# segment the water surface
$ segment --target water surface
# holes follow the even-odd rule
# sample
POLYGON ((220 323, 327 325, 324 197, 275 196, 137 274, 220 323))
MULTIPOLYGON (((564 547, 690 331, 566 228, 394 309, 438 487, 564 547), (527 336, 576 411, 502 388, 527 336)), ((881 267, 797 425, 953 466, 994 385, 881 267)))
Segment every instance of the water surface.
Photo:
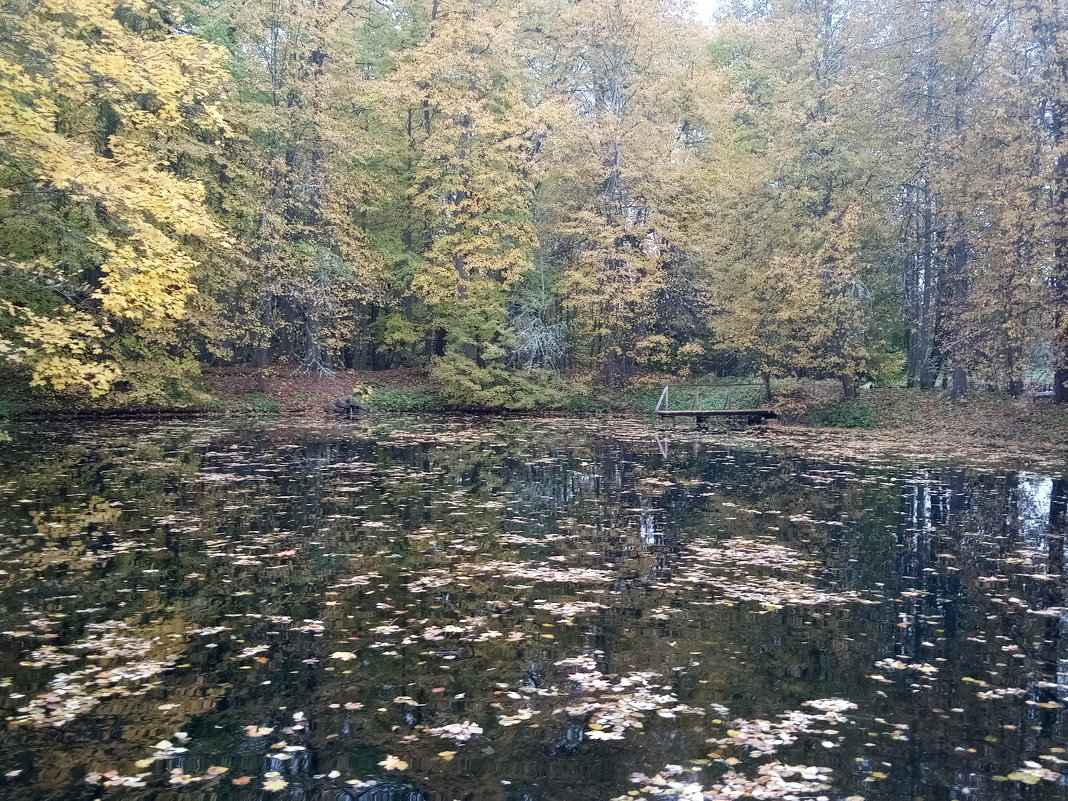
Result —
POLYGON ((636 422, 447 420, 387 421, 320 429, 196 422, 126 422, 13 429, 0 459, 0 797, 14 799, 315 799, 517 801, 758 798, 973 799, 1068 799, 1065 699, 1068 689, 1064 585, 1065 481, 1048 466, 1027 471, 900 458, 866 459, 656 431, 636 422))

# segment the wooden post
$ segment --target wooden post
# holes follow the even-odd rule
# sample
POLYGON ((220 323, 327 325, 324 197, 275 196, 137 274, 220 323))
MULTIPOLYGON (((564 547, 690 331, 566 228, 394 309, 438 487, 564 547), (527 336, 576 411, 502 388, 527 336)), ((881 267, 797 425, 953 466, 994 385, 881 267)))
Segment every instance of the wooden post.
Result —
POLYGON ((668 410, 667 402, 668 402, 669 385, 665 385, 660 397, 655 408, 656 412, 668 410))

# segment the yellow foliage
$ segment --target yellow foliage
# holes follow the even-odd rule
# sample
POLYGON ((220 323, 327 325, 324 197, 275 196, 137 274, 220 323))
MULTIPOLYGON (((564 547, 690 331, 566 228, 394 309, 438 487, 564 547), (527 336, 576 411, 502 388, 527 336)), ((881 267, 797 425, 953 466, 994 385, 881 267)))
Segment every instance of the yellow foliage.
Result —
POLYGON ((96 271, 55 258, 13 262, 9 268, 35 286, 51 291, 66 309, 47 316, 20 308, 11 315, 12 335, 5 347, 5 358, 27 367, 34 383, 60 391, 83 391, 103 395, 122 373, 118 362, 108 358, 109 336, 117 322, 155 327, 182 317, 194 288, 191 277, 195 264, 183 245, 192 238, 221 241, 222 235, 205 209, 203 187, 170 171, 161 156, 161 146, 197 115, 220 135, 228 133, 217 107, 206 102, 217 95, 225 78, 221 50, 161 22, 154 7, 139 0, 15 0, 0 11, 5 38, 0 45, 0 130, 5 131, 0 160, 18 167, 19 180, 3 189, 8 202, 33 204, 43 195, 90 209, 108 233, 84 231, 84 242, 99 254, 96 271), (106 112, 113 121, 102 143, 84 117, 106 112))
POLYGON ((85 312, 75 312, 59 317, 45 317, 4 302, 2 311, 17 321, 18 340, 14 341, 0 338, 0 358, 9 364, 27 367, 31 374, 30 386, 48 386, 58 391, 80 393, 93 397, 104 395, 119 377, 120 371, 114 362, 101 360, 101 343, 109 331, 85 312))

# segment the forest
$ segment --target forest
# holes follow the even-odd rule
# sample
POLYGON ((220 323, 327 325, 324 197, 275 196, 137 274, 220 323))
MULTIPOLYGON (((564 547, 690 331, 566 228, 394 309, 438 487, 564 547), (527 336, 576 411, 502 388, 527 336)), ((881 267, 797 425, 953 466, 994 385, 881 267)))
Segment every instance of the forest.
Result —
POLYGON ((748 0, 725 4, 709 24, 682 0, 8 0, 0 11, 0 379, 88 403, 148 403, 183 397, 205 367, 277 365, 312 377, 340 369, 424 368, 449 397, 473 405, 517 408, 546 404, 582 383, 619 388, 639 374, 833 378, 848 399, 863 385, 1021 394, 1031 385, 1051 385, 1055 402, 1068 400, 1068 18, 1056 0, 748 0))

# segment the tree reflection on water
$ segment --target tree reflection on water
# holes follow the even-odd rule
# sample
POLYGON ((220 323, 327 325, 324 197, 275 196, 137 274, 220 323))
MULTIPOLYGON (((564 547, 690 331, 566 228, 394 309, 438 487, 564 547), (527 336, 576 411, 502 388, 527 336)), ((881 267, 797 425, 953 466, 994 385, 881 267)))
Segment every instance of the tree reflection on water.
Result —
POLYGON ((606 801, 621 796, 669 799, 851 797, 871 799, 1068 798, 1064 779, 1064 481, 1060 475, 920 459, 876 459, 712 438, 663 437, 636 422, 455 420, 399 421, 323 429, 239 426, 213 422, 121 423, 15 431, 2 463, 3 724, 0 758, 4 797, 15 799, 328 798, 606 801))

